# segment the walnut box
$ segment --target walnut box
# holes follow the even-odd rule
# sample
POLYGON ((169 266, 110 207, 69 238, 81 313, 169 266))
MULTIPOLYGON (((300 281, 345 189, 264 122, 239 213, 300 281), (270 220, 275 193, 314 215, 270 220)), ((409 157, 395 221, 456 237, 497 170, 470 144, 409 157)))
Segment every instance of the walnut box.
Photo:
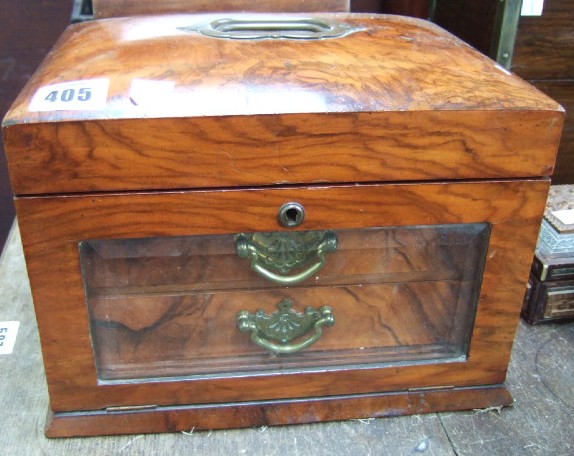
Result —
POLYGON ((352 14, 248 15, 226 14, 109 19, 73 25, 68 29, 23 90, 4 120, 3 132, 42 345, 51 408, 47 425, 49 437, 258 426, 489 407, 512 403, 504 382, 562 127, 564 111, 555 102, 448 33, 428 22, 400 17, 352 14))

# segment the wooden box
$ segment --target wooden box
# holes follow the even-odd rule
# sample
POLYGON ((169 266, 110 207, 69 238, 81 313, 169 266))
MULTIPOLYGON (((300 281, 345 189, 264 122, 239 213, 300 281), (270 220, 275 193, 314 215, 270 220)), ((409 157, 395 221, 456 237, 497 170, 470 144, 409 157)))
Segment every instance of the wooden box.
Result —
POLYGON ((523 318, 530 324, 552 321, 567 320, 574 318, 574 185, 553 185, 546 206, 544 218, 536 249, 522 311, 523 318))
POLYGON ((547 259, 536 256, 534 263, 542 268, 552 271, 569 271, 559 280, 542 280, 533 272, 531 273, 528 284, 523 306, 522 313, 523 318, 530 324, 536 324, 544 322, 552 322, 569 320, 574 319, 574 255, 566 258, 547 259))
POLYGON ((504 381, 563 121, 561 106, 441 29, 421 20, 387 16, 333 14, 309 16, 176 15, 162 18, 123 18, 80 24, 70 27, 18 98, 4 121, 4 137, 41 340, 50 397, 49 437, 245 427, 488 407, 511 404, 504 381))

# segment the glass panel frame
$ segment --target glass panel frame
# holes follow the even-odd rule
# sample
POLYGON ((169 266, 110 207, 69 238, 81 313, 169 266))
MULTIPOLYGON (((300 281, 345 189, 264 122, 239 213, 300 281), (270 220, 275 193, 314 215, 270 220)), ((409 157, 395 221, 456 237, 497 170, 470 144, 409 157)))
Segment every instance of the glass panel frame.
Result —
MULTIPOLYGON (((142 381, 165 378, 186 378, 296 371, 333 370, 366 365, 381 366, 460 361, 467 357, 477 306, 490 232, 488 223, 395 227, 376 227, 330 232, 337 237, 336 250, 325 255, 324 265, 311 276, 287 285, 272 281, 258 273, 251 259, 239 256, 239 240, 246 234, 205 235, 153 238, 92 240, 79 243, 90 318, 90 328, 99 380, 103 382, 142 381), (289 355, 271 353, 257 345, 237 328, 236 315, 242 311, 255 315, 259 312, 270 316, 277 312, 277 304, 288 299, 300 316, 308 305, 318 310, 326 305, 333 309, 334 327, 324 327, 320 338, 309 347, 289 355)), ((328 230, 266 233, 284 239, 305 238, 311 258, 286 273, 292 275, 317 264, 317 249, 328 230), (309 243, 308 239, 316 234, 320 241, 309 243)), ((290 347, 311 338, 315 331, 310 327, 308 333, 287 343, 290 347)))

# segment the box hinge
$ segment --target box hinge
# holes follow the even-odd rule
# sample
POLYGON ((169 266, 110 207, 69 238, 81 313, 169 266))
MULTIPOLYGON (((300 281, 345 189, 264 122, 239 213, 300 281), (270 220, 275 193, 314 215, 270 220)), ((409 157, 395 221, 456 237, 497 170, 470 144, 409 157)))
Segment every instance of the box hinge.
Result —
POLYGON ((106 412, 110 413, 127 412, 132 412, 137 411, 148 410, 157 408, 157 405, 129 405, 127 406, 112 406, 105 408, 106 412))
POLYGON ((422 387, 410 388, 409 387, 408 392, 422 392, 437 391, 454 389, 456 387, 453 385, 445 385, 443 386, 436 386, 422 387))

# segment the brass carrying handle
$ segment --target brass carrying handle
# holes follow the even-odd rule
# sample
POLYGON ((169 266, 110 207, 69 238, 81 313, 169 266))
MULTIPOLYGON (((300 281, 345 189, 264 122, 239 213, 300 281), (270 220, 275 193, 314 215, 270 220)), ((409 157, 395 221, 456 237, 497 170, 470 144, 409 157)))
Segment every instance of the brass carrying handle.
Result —
POLYGON ((251 259, 251 268, 259 274, 272 282, 283 285, 292 285, 303 281, 312 276, 322 269, 326 262, 325 254, 337 251, 338 245, 338 238, 335 232, 328 230, 324 232, 257 233, 253 234, 239 234, 236 240, 236 250, 238 257, 251 259), (311 263, 316 257, 316 261, 306 269, 298 273, 288 275, 291 270, 299 268, 311 263), (280 273, 270 270, 276 268, 280 273))
MULTIPOLYGON (((353 28, 347 24, 316 18, 224 18, 213 21, 197 29, 201 34, 212 37, 230 39, 298 39, 309 40, 341 37, 345 35, 363 29, 353 28)), ((181 30, 189 31, 194 29, 190 27, 180 27, 181 30)))
POLYGON ((324 306, 317 310, 308 306, 304 314, 292 310, 292 302, 288 300, 283 300, 277 306, 279 310, 271 315, 267 315, 261 310, 253 314, 244 310, 240 311, 237 316, 237 324, 240 332, 251 332, 251 341, 263 348, 275 354, 290 354, 300 351, 318 341, 322 334, 322 326, 331 327, 336 323, 331 306, 324 306), (293 344, 288 344, 291 340, 301 337, 314 328, 314 334, 304 341, 293 344))

